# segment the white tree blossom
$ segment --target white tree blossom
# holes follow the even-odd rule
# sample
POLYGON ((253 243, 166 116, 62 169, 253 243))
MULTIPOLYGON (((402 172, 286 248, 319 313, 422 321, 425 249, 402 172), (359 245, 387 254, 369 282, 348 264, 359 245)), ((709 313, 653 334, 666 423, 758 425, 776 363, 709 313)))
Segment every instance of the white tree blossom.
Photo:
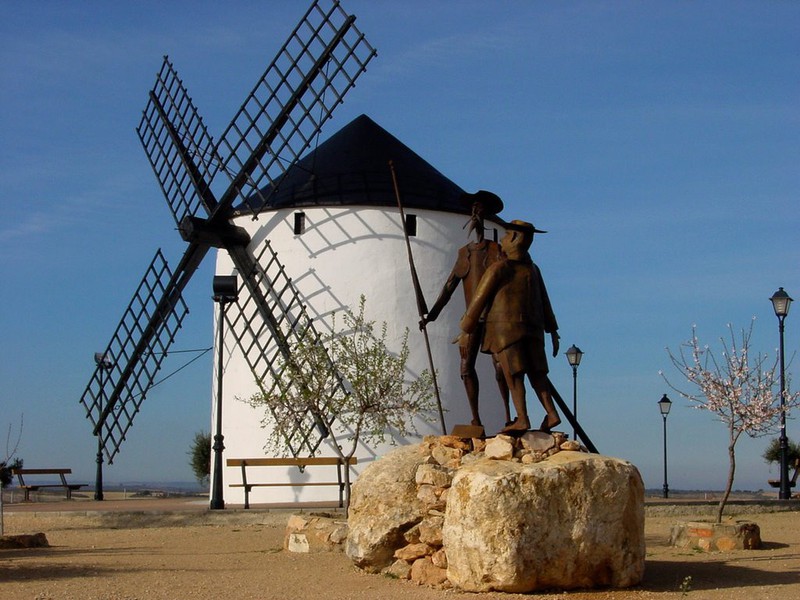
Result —
MULTIPOLYGON (((726 425, 729 434, 728 445, 729 467, 726 487, 717 512, 717 522, 721 522, 722 514, 733 486, 736 465, 735 446, 742 434, 757 437, 773 433, 779 423, 782 412, 780 401, 780 392, 775 389, 779 383, 776 372, 778 366, 777 357, 771 361, 767 355, 760 354, 753 356, 751 342, 754 318, 748 330, 742 329, 738 344, 732 326, 728 325, 730 336, 729 341, 721 337, 722 352, 719 359, 707 345, 701 345, 694 324, 691 339, 682 344, 677 355, 667 348, 672 364, 695 390, 692 394, 674 385, 661 373, 670 387, 690 402, 693 408, 711 412, 726 425)), ((784 395, 785 411, 797 406, 800 401, 800 393, 791 393, 787 387, 784 395)))

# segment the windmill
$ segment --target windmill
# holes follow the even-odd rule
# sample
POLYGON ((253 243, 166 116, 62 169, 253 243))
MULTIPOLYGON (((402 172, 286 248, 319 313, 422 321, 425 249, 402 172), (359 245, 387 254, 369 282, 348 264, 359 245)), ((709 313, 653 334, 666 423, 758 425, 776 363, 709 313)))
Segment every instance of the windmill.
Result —
MULTIPOLYGON (((286 168, 314 144, 322 128, 376 53, 355 25, 355 17, 346 13, 337 0, 315 0, 256 84, 217 142, 212 138, 169 58, 165 56, 137 131, 179 231, 188 247, 173 271, 160 250, 156 252, 80 399, 98 441, 98 486, 102 487, 102 459, 114 460, 189 310, 181 294, 210 249, 225 250, 243 281, 239 296, 246 297, 247 310, 242 310, 233 325, 250 333, 238 340, 254 374, 260 377, 276 368, 276 355, 290 355, 292 335, 314 335, 314 328, 279 259, 267 242, 255 256, 248 248, 250 234, 230 222, 237 206, 246 206, 255 218, 267 201, 262 190, 277 190, 286 168), (274 343, 267 348, 262 341, 266 332, 274 343)), ((313 452, 322 440, 311 415, 299 420, 295 429, 286 433, 287 446, 292 453, 313 452)))

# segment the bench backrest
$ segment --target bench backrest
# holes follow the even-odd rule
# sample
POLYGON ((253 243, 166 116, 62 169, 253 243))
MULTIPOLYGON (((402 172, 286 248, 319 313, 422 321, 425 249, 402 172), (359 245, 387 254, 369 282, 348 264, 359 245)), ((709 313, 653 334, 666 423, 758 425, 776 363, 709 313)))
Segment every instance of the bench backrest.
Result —
MULTIPOLYGON (((296 458, 274 458, 263 457, 259 458, 230 458, 225 461, 228 467, 255 466, 296 466, 333 465, 344 464, 344 461, 338 457, 318 457, 296 458)), ((346 461, 349 465, 353 465, 357 464, 357 457, 352 457, 346 461)))
POLYGON ((72 473, 71 469, 67 468, 51 469, 31 469, 24 468, 20 469, 12 469, 12 475, 63 475, 72 473))

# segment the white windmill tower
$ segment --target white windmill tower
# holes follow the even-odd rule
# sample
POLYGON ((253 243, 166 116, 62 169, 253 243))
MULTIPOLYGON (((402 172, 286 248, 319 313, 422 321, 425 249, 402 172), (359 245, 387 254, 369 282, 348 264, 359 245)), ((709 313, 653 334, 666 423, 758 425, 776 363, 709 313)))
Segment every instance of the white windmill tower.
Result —
MULTIPOLYGON (((398 347, 406 327, 411 331, 410 376, 429 367, 421 333, 417 332, 419 320, 407 257, 406 244, 389 163, 394 166, 404 208, 405 222, 420 283, 428 294, 437 294, 450 271, 460 248, 468 241, 464 226, 472 209, 460 188, 372 120, 363 114, 288 169, 278 188, 260 191, 267 203, 259 208, 259 220, 252 221, 250 207, 239 209, 233 221, 250 235, 249 252, 257 257, 261 276, 284 295, 273 300, 290 315, 301 305, 319 331, 329 327, 332 314, 347 309, 356 310, 361 294, 366 298, 367 318, 388 324, 389 337, 398 347)), ((268 357, 278 355, 271 337, 255 342, 263 324, 252 318, 249 296, 228 309, 224 358, 223 429, 227 457, 263 457, 266 434, 261 424, 265 413, 240 400, 257 392, 256 375, 269 381, 268 357)), ((469 423, 471 418, 461 379, 458 348, 451 344, 464 310, 463 294, 455 294, 438 321, 428 328, 448 429, 456 424, 469 423)), ((487 431, 499 431, 504 418, 489 358, 478 362, 487 431)), ((311 486, 253 488, 250 502, 291 502, 330 498, 330 492, 311 486)), ((299 424, 292 453, 299 454, 304 446, 314 447, 320 442, 319 454, 335 455, 310 422, 304 427, 299 424), (302 437, 314 438, 307 444, 302 437)), ((311 469, 301 473, 296 467, 285 467, 282 472, 269 471, 270 482, 311 482, 331 476, 311 469)), ((360 446, 356 454, 360 466, 380 456, 389 448, 360 446)), ((223 276, 237 272, 228 253, 218 252, 216 273, 223 276)), ((441 434, 440 423, 418 423, 420 434, 441 434)), ((223 479, 227 482, 241 482, 239 467, 227 467, 223 479)), ((229 488, 224 495, 229 502, 242 503, 242 488, 229 488)), ((497 238, 499 227, 487 216, 487 239, 497 238)), ((413 440, 393 439, 398 444, 413 440)))

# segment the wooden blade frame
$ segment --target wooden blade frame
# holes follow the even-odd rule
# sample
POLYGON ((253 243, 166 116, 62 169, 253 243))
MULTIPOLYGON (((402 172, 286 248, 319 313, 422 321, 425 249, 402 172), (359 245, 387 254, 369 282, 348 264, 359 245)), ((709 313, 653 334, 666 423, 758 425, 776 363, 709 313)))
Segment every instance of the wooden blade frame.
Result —
POLYGON ((172 287, 172 274, 159 248, 150 264, 111 339, 103 355, 105 360, 98 363, 81 400, 94 427, 94 434, 99 436, 108 460, 111 464, 163 361, 188 311, 188 307, 178 293, 167 293, 172 287))
MULTIPOLYGON (((258 263, 247 249, 248 236, 230 223, 235 202, 244 203, 256 214, 267 200, 259 190, 280 180, 287 167, 314 144, 323 125, 376 53, 354 25, 355 17, 346 14, 336 0, 316 0, 252 90, 216 146, 169 59, 165 58, 137 131, 172 214, 188 246, 179 265, 164 285, 149 286, 150 268, 141 285, 149 288, 148 303, 161 294, 154 311, 141 314, 143 321, 129 327, 124 316, 109 346, 108 357, 117 367, 106 373, 99 364, 81 401, 111 464, 162 362, 150 362, 157 350, 164 357, 183 319, 181 293, 211 246, 226 248, 243 279, 261 322, 265 325, 276 348, 287 359, 290 353, 282 305, 268 300, 271 285, 258 279, 258 263), (198 217, 202 207, 208 218, 198 217)), ((292 435, 290 447, 292 452, 319 447, 322 438, 310 443, 311 434, 292 435)), ((314 331, 306 312, 294 325, 305 331, 314 331)), ((299 297, 287 277, 294 296, 299 297)), ((138 301, 136 294, 129 310, 138 301)))

